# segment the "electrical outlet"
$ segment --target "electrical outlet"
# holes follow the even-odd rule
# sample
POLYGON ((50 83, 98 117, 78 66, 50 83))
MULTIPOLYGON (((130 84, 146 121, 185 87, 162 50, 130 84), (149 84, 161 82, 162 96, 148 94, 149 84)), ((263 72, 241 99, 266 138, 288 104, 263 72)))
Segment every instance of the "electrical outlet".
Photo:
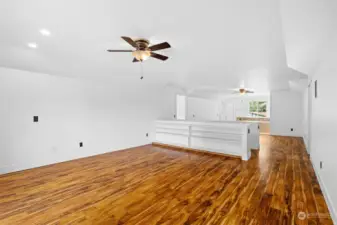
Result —
POLYGON ((291 131, 294 131, 293 127, 292 129, 291 127, 291 131))
POLYGON ((39 119, 38 116, 33 116, 33 122, 38 122, 39 119))
POLYGON ((146 133, 146 137, 149 137, 149 135, 150 134, 146 133))
POLYGON ((80 142, 79 145, 79 147, 83 147, 83 142, 80 142))
POLYGON ((320 169, 323 169, 323 163, 324 162, 320 161, 320 169))

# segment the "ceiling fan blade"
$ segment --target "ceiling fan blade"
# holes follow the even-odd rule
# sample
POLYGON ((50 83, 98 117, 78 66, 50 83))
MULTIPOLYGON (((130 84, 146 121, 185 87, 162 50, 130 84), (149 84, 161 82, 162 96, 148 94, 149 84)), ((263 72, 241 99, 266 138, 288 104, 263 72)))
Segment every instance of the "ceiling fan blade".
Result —
POLYGON ((151 57, 164 61, 168 59, 168 57, 160 54, 158 54, 151 52, 151 57))
POLYGON ((123 39, 128 43, 135 48, 137 48, 138 47, 136 43, 129 37, 122 36, 121 38, 123 39))
POLYGON ((111 49, 107 50, 109 52, 134 52, 131 50, 109 50, 111 49))
POLYGON ((132 62, 141 62, 135 58, 134 58, 132 62))
POLYGON ((246 93, 254 93, 254 91, 247 90, 246 93))
POLYGON ((163 43, 159 43, 161 44, 154 45, 148 48, 152 51, 155 51, 169 48, 171 47, 169 43, 165 42, 163 43))

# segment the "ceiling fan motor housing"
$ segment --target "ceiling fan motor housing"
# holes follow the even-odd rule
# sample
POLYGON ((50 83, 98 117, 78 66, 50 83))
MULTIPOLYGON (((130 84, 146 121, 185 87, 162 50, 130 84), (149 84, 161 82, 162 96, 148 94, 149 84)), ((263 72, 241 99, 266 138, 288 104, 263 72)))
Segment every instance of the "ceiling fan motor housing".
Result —
POLYGON ((148 47, 150 43, 147 39, 136 39, 135 42, 138 47, 138 50, 148 50, 148 47))

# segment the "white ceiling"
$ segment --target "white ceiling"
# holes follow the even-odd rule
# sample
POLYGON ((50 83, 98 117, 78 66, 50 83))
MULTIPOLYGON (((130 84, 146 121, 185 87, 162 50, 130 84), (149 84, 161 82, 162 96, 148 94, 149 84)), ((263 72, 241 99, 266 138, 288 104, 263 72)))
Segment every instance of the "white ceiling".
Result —
MULTIPOLYGON (((153 44, 167 40, 173 47, 161 53, 172 57, 165 63, 154 59, 147 60, 143 65, 145 76, 154 82, 163 84, 172 83, 180 85, 188 90, 225 92, 229 88, 236 88, 244 81, 246 87, 262 92, 289 87, 289 80, 296 80, 304 75, 288 68, 281 13, 279 0, 214 0, 210 1, 192 0, 146 0, 140 1, 106 0, 2 0, 0 11, 0 66, 50 74, 55 76, 78 77, 107 80, 139 77, 141 68, 139 63, 132 63, 132 56, 128 53, 107 53, 105 49, 130 49, 129 45, 122 40, 119 36, 141 37, 148 38, 153 44), (51 37, 44 37, 39 32, 43 27, 51 31, 51 37), (27 42, 35 42, 39 45, 38 49, 27 48, 27 42)), ((291 45, 291 39, 286 41, 291 45)))
POLYGON ((285 41, 286 53, 288 66, 303 73, 310 75, 314 72, 317 65, 324 55, 324 51, 328 48, 332 38, 336 36, 333 34, 337 32, 337 0, 281 0, 280 4, 282 19, 284 37, 285 41))

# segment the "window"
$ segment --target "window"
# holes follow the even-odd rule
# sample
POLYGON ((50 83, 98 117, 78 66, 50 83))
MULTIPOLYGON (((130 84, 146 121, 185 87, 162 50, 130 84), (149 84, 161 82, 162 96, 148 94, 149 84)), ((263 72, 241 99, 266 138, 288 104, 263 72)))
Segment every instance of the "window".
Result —
POLYGON ((255 117, 263 117, 261 118, 267 117, 267 102, 265 101, 251 101, 249 105, 249 110, 250 116, 255 117))
POLYGON ((176 97, 176 119, 179 120, 185 120, 186 118, 186 96, 178 95, 176 97))

